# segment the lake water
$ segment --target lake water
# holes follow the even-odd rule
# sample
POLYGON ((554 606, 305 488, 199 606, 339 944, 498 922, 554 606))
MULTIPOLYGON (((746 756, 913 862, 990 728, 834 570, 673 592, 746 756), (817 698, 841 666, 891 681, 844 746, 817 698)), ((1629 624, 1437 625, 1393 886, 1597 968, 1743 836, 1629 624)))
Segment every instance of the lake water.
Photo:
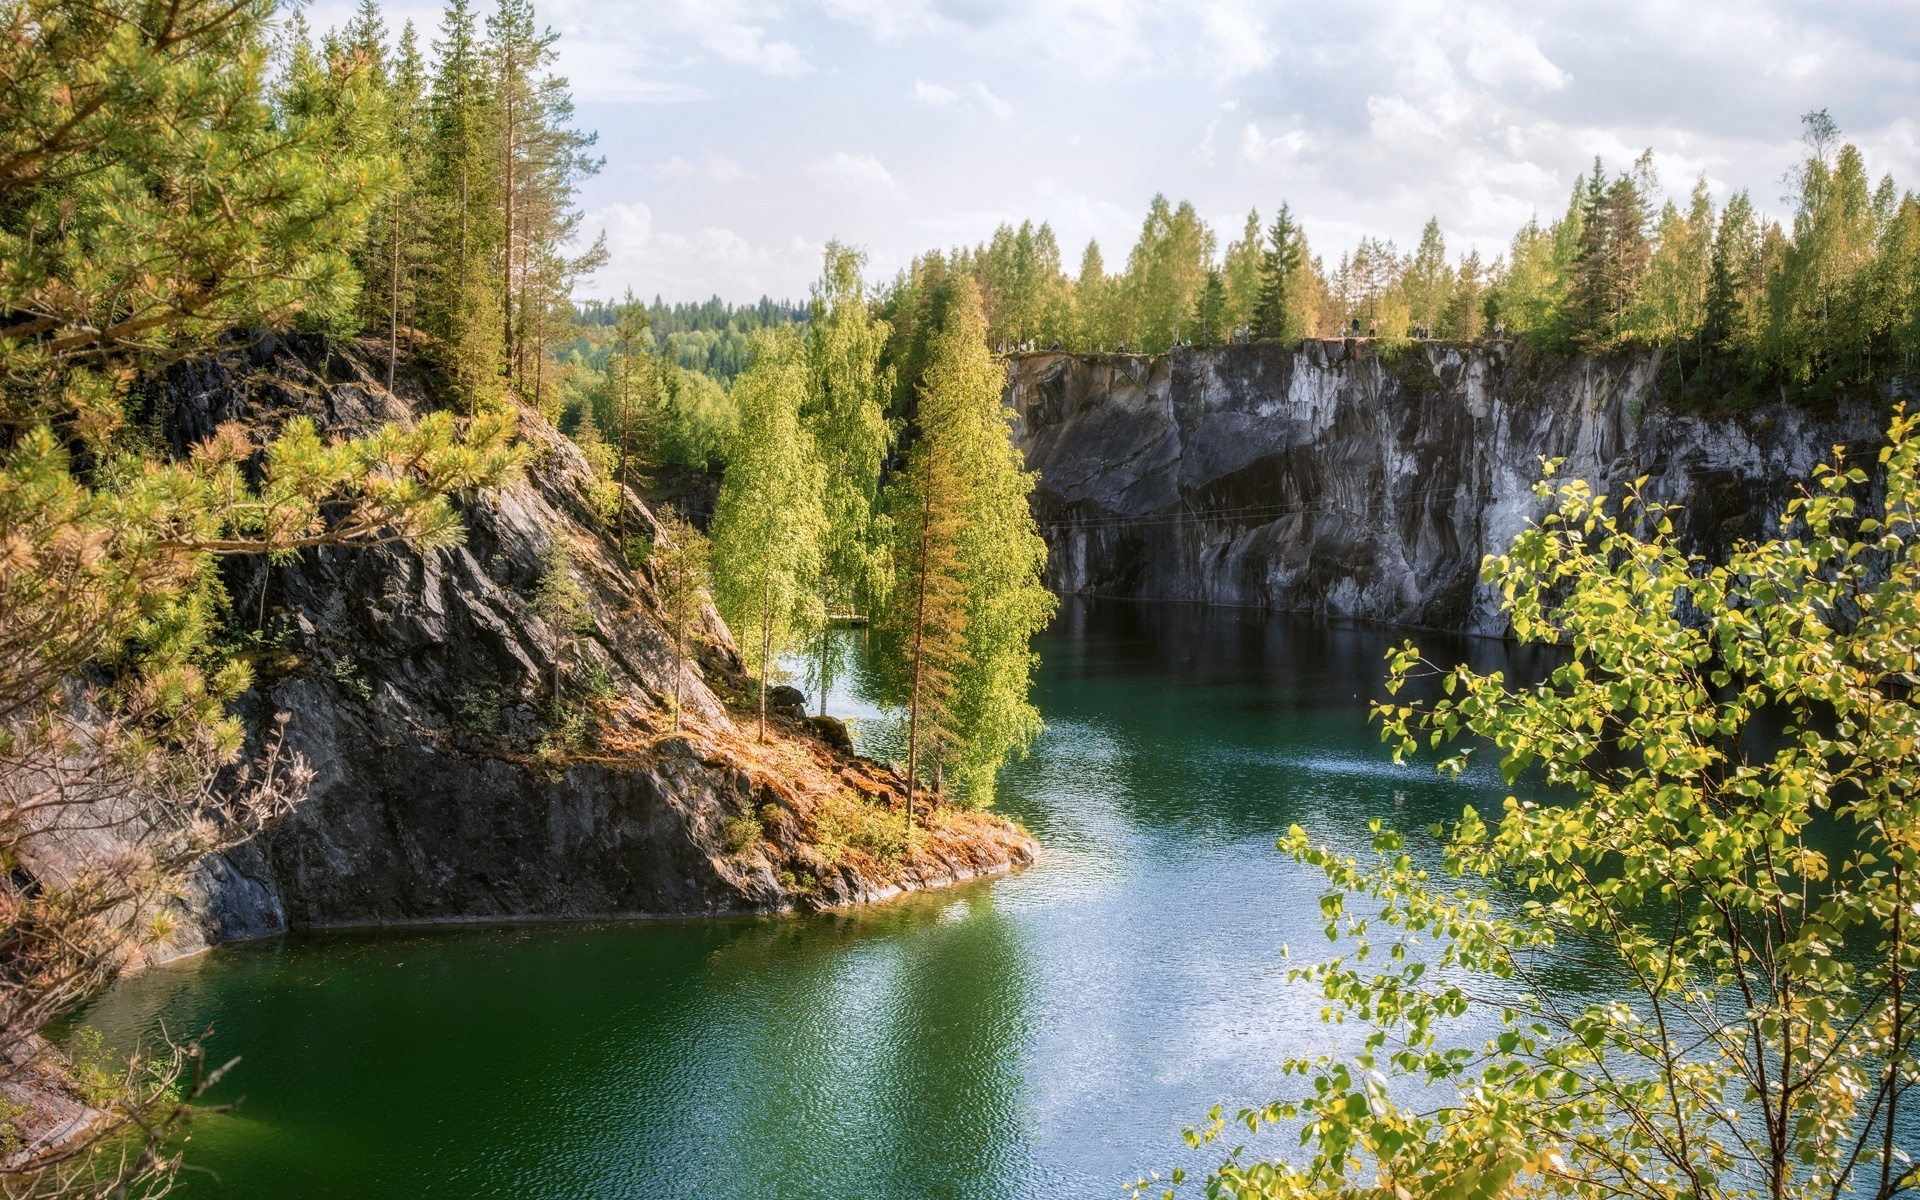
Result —
MULTIPOLYGON (((1028 758, 1004 770, 999 810, 1024 822, 1046 848, 1044 862, 1019 874, 856 912, 783 918, 532 925, 303 934, 229 947, 128 980, 85 1015, 115 1044, 212 1028, 212 1054, 243 1057, 214 1100, 245 1099, 236 1113, 196 1123, 187 1194, 210 1197, 849 1197, 932 1200, 949 1197, 1117 1198, 1123 1183, 1154 1169, 1198 1164, 1179 1136, 1216 1102, 1231 1110, 1282 1095, 1281 1057, 1333 1048, 1356 1035, 1321 1025, 1317 992, 1285 981, 1284 944, 1302 958, 1323 954, 1318 875, 1283 859, 1273 842, 1291 823, 1360 849, 1371 816, 1410 831, 1505 794, 1493 777, 1437 778, 1430 763, 1395 767, 1366 719, 1366 701, 1381 697, 1382 653, 1406 634, 1186 606, 1072 606, 1042 639, 1037 700, 1049 727, 1028 758)), ((1514 665, 1500 643, 1429 638, 1427 645, 1485 668, 1514 665)), ((862 733, 884 748, 888 723, 847 694, 831 710, 865 715, 862 733)))

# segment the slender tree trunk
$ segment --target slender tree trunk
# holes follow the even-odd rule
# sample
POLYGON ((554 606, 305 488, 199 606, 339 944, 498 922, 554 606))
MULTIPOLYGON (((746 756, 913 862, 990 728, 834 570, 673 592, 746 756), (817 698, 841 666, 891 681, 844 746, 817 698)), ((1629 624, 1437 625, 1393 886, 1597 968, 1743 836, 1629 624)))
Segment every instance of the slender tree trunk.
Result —
POLYGON ((909 738, 905 810, 905 830, 910 849, 912 826, 912 808, 917 768, 918 736, 918 721, 920 701, 928 563, 927 505, 923 501, 923 514, 920 536, 912 678, 909 711, 909 738))
POLYGON ((513 57, 510 49, 506 56, 504 76, 506 90, 505 135, 503 175, 505 184, 504 192, 503 329, 509 377, 524 385, 524 372, 520 370, 520 358, 515 338, 514 301, 514 245, 516 216, 514 166, 515 119, 513 57))
MULTIPOLYGON (((536 323, 534 339, 534 369, 533 402, 536 407, 540 406, 543 386, 544 340, 545 329, 543 323, 536 323)), ((621 507, 624 514, 624 502, 621 507)))
POLYGON ((828 595, 823 573, 822 598, 823 625, 821 630, 819 715, 824 718, 827 714, 827 695, 829 683, 831 616, 828 595))
MULTIPOLYGON (((458 289, 454 301, 459 317, 458 328, 463 340, 470 338, 468 323, 472 315, 468 308, 467 279, 470 253, 469 236, 469 170, 463 156, 460 180, 459 261, 457 275, 458 289)), ((457 378, 468 380, 477 385, 478 379, 466 347, 462 346, 458 355, 457 378)))
POLYGON ((397 355, 398 293, 400 273, 399 266, 401 248, 401 215, 399 198, 396 194, 393 205, 393 237, 390 252, 390 309, 389 358, 386 385, 390 394, 394 389, 397 355))
POLYGON ((772 624, 771 601, 771 572, 763 576, 762 641, 761 668, 759 674, 759 719, 758 740, 763 744, 766 739, 768 677, 770 672, 770 659, 772 624))
POLYGON ((1887 1105, 1881 1151, 1881 1177, 1877 1200, 1888 1200, 1894 1193, 1893 1161, 1898 1102, 1901 1091, 1899 1068, 1904 1057, 1902 1053, 1904 1004, 1903 998, 1904 972, 1901 961, 1905 949, 1902 936, 1902 918, 1905 907, 1902 869, 1896 865, 1893 876, 1895 903, 1893 907, 1892 967, 1890 984, 1892 1017, 1887 1068, 1887 1105))
MULTIPOLYGON (((626 484, 630 423, 630 393, 632 366, 632 352, 629 346, 623 354, 620 415, 621 427, 616 481, 623 489, 626 484)), ((623 493, 616 520, 616 539, 621 548, 621 554, 625 556, 625 540, 626 508, 623 493)))
POLYGON ((685 668, 685 622, 683 614, 676 614, 675 627, 675 645, 676 667, 673 690, 673 716, 672 731, 676 733, 680 730, 682 695, 682 684, 685 668))

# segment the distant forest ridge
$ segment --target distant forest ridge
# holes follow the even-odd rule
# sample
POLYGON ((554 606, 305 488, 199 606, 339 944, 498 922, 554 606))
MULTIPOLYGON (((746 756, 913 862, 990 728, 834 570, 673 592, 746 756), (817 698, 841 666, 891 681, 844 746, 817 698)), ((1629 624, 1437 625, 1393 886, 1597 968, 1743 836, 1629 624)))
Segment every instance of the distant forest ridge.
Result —
MULTIPOLYGON (((705 301, 667 304, 658 296, 643 308, 655 351, 677 363, 682 369, 698 371, 729 384, 751 360, 753 335, 763 329, 806 324, 809 306, 763 296, 757 303, 736 306, 715 296, 705 301)), ((576 305, 576 323, 586 328, 611 328, 618 322, 624 303, 589 299, 576 305)))
MULTIPOLYGON (((1709 403, 1828 393, 1920 367, 1920 200, 1886 176, 1873 182, 1863 157, 1822 110, 1802 118, 1806 156, 1789 175, 1791 213, 1779 220, 1759 210, 1743 189, 1716 203, 1703 177, 1682 200, 1665 199, 1649 152, 1617 174, 1600 161, 1574 182, 1564 213, 1552 220, 1531 219, 1490 263, 1475 252, 1452 256, 1437 220, 1429 221, 1411 254, 1386 239, 1367 237, 1331 265, 1314 252, 1298 219, 1284 202, 1269 220, 1250 210, 1237 237, 1225 243, 1190 204, 1155 196, 1122 266, 1110 272, 1098 241, 1089 241, 1070 274, 1048 223, 1002 224, 984 244, 928 251, 872 292, 876 313, 890 326, 887 355, 902 384, 916 377, 921 331, 935 321, 955 279, 972 278, 986 306, 988 340, 995 347, 1160 353, 1175 345, 1359 334, 1391 348, 1416 337, 1469 341, 1503 334, 1554 351, 1596 353, 1629 346, 1664 348, 1671 391, 1709 403)), ((737 308, 716 299, 647 309, 654 338, 681 366, 729 380, 746 366, 755 330, 807 320, 807 306, 767 299, 737 308)), ((592 302, 580 308, 584 324, 610 324, 620 306, 592 302)))

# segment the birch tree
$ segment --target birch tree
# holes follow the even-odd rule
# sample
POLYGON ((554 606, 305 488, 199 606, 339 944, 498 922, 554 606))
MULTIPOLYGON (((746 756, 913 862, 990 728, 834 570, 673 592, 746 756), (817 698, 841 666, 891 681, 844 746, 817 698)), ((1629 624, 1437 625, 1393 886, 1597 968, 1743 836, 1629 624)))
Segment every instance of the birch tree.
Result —
MULTIPOLYGON (((852 610, 883 600, 890 580, 885 519, 877 507, 881 467, 892 440, 882 405, 894 387, 890 372, 879 366, 889 328, 871 317, 861 273, 866 256, 835 241, 826 248, 822 278, 815 284, 807 347, 809 392, 804 417, 820 456, 824 529, 819 594, 823 611, 852 610)), ((830 628, 822 621, 815 661, 822 716, 835 663, 830 628)))
POLYGON ((800 418, 808 389, 805 351, 795 333, 780 329, 761 336, 751 367, 736 382, 733 390, 741 425, 728 452, 728 468, 712 521, 714 598, 722 615, 741 638, 743 657, 758 680, 759 739, 765 741, 767 685, 780 656, 823 621, 818 591, 826 520, 822 505, 823 471, 814 441, 800 418))

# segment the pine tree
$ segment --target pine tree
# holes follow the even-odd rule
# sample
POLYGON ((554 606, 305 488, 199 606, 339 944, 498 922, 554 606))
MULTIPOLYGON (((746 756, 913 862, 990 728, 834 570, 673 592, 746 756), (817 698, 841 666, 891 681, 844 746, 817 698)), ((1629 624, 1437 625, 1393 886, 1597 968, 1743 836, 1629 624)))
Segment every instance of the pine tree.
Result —
MULTIPOLYGON (((323 441, 312 422, 295 417, 270 438, 227 424, 179 458, 157 456, 145 436, 126 430, 129 380, 208 347, 234 328, 351 326, 362 286, 354 265, 386 173, 360 136, 377 106, 364 61, 345 53, 268 75, 268 4, 189 0, 158 6, 124 0, 23 0, 7 9, 12 37, 0 39, 0 343, 0 759, 10 812, 0 827, 0 857, 12 864, 44 861, 50 842, 75 869, 0 877, 0 1084, 45 1086, 67 1068, 41 1032, 167 936, 171 906, 202 859, 246 840, 299 801, 311 772, 272 741, 260 757, 242 762, 242 727, 226 708, 253 680, 247 662, 224 646, 219 560, 410 538, 427 547, 457 542, 461 525, 450 497, 508 479, 520 460, 503 417, 460 425, 444 412, 353 440, 323 441), (70 708, 79 679, 91 680, 84 715, 70 708)), ((17 1146, 0 1170, 8 1194, 144 1195, 165 1192, 197 1087, 155 1088, 142 1070, 96 1107, 97 1119, 78 1140, 17 1146)), ((24 1135, 33 1116, 22 1109, 7 1119, 24 1135)))
POLYGON ((658 519, 659 529, 646 565, 655 587, 661 621, 672 641, 675 655, 674 684, 671 692, 674 733, 680 729, 684 677, 687 671, 688 641, 698 632, 710 565, 710 549, 706 538, 693 526, 668 510, 658 519))
POLYGON ((808 389, 805 350, 792 331, 776 330, 760 334, 752 366, 736 381, 732 394, 739 407, 740 428, 728 452, 728 466, 711 526, 714 600, 731 628, 744 633, 743 657, 759 681, 759 737, 765 740, 767 683, 782 653, 820 624, 819 583, 827 515, 822 511, 823 472, 811 435, 800 418, 808 389))
POLYGON ((557 33, 537 26, 531 0, 500 0, 488 20, 484 55, 490 74, 491 154, 498 176, 494 184, 501 203, 498 278, 502 345, 509 372, 522 391, 537 394, 551 314, 576 277, 604 262, 605 247, 597 243, 580 259, 569 260, 563 251, 578 228, 579 215, 571 205, 580 180, 598 171, 600 163, 586 154, 596 138, 570 128, 573 110, 566 80, 546 73, 556 58, 557 33))
MULTIPOLYGON (((620 486, 629 486, 631 465, 637 455, 649 455, 657 449, 658 415, 655 411, 659 386, 657 365, 646 349, 648 326, 646 311, 629 288, 616 320, 607 376, 612 389, 613 411, 609 415, 617 432, 617 458, 613 477, 620 486)), ((626 542, 626 505, 622 502, 617 519, 616 538, 623 547, 626 542)))
POLYGON ((433 273, 423 311, 452 377, 470 404, 487 400, 498 386, 502 364, 501 315, 503 308, 496 274, 491 268, 503 239, 502 206, 496 190, 496 160, 490 152, 491 88, 470 0, 450 0, 442 16, 441 36, 434 44, 437 62, 429 103, 431 122, 427 174, 431 211, 433 273))
MULTIPOLYGON (((410 21, 403 28, 385 80, 384 124, 381 141, 393 175, 382 209, 368 227, 365 276, 366 325, 384 330, 388 347, 387 387, 394 387, 401 325, 416 325, 420 273, 426 252, 420 220, 428 133, 425 65, 420 55, 415 28, 410 21)), ((365 0, 353 31, 353 43, 361 54, 383 53, 384 29, 372 0, 365 0)))
POLYGON ((1295 278, 1305 264, 1304 244, 1301 232, 1287 204, 1283 203, 1267 235, 1267 244, 1262 258, 1260 290, 1253 321, 1261 336, 1289 341, 1302 334, 1300 316, 1290 305, 1295 278))
MULTIPOLYGON (((865 255, 832 241, 825 250, 822 276, 814 287, 807 342, 809 393, 803 416, 823 465, 821 507, 825 517, 820 603, 826 613, 882 603, 890 580, 885 522, 877 507, 881 467, 892 442, 882 403, 892 390, 891 375, 879 366, 889 329, 871 317, 861 276, 865 255)), ((819 630, 816 663, 821 712, 824 716, 833 667, 831 630, 824 622, 819 630)))

